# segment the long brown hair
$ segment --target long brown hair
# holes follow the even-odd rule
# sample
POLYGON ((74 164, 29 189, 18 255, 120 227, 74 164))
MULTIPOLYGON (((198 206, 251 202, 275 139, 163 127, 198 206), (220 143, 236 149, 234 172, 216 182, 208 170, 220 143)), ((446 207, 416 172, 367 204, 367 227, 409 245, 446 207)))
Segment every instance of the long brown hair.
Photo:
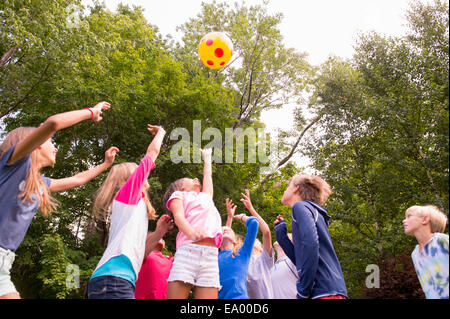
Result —
MULTIPOLYGON (((36 194, 39 206, 44 216, 48 216, 49 213, 56 212, 56 210, 58 203, 51 195, 47 185, 42 178, 40 172, 40 168, 38 164, 37 148, 30 153, 31 160, 31 164, 27 174, 25 190, 19 194, 19 198, 22 198, 22 204, 27 201, 32 202, 32 198, 33 194, 36 194)), ((5 138, 3 142, 0 146, 0 158, 4 156, 7 151, 14 145, 23 140, 37 128, 31 127, 20 127, 11 131, 5 138)))
MULTIPOLYGON (((120 189, 125 183, 134 170, 138 167, 136 163, 128 162, 114 165, 111 169, 95 196, 93 207, 93 212, 95 217, 100 217, 107 222, 110 214, 111 215, 110 206, 120 189)), ((144 198, 147 208, 148 218, 152 220, 157 218, 156 212, 149 199, 147 191, 144 191, 144 198)))

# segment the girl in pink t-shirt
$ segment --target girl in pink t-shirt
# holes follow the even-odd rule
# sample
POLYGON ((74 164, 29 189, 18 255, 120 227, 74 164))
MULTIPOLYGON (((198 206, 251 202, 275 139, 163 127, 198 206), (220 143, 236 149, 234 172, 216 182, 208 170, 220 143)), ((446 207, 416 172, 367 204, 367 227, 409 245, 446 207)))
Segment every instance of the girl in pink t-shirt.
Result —
POLYGON ((165 132, 163 127, 148 125, 148 130, 154 137, 139 165, 129 162, 114 165, 96 195, 93 207, 94 213, 101 216, 109 225, 109 233, 108 244, 89 281, 88 288, 88 299, 134 299, 135 285, 144 257, 146 245, 153 248, 170 228, 171 218, 167 215, 163 216, 158 220, 156 229, 153 236, 147 236, 149 219, 156 219, 156 213, 149 200, 147 191, 149 187, 147 180, 151 170, 155 168, 154 162, 158 156, 165 132))
MULTIPOLYGON (((167 282, 173 262, 173 257, 171 253, 168 257, 161 252, 165 246, 165 241, 161 238, 155 247, 146 247, 145 257, 136 282, 135 299, 167 299, 167 282)), ((149 238, 153 233, 148 233, 149 238)))
POLYGON ((196 179, 185 178, 179 179, 170 185, 164 196, 164 201, 168 210, 172 213, 175 224, 179 230, 176 240, 176 251, 173 266, 168 279, 167 299, 187 299, 193 286, 196 299, 217 299, 220 286, 218 262, 218 248, 221 244, 222 234, 221 217, 213 202, 213 187, 211 161, 211 149, 201 150, 204 160, 203 185, 196 179))

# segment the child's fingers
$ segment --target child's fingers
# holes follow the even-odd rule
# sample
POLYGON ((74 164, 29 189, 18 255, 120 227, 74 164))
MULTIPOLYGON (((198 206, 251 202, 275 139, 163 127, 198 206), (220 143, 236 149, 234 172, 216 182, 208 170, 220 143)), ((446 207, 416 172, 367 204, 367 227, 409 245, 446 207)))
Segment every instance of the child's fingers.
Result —
POLYGON ((195 236, 194 240, 197 241, 204 239, 206 237, 206 233, 203 229, 199 229, 195 231, 194 238, 195 236))
POLYGON ((104 110, 109 109, 110 107, 110 103, 106 102, 107 101, 103 101, 98 103, 94 106, 94 108, 98 108, 104 110))
POLYGON ((199 148, 199 151, 204 155, 211 155, 212 153, 212 148, 203 149, 199 148))
POLYGON ((114 155, 118 153, 119 151, 120 150, 116 147, 110 147, 107 152, 109 152, 113 154, 114 155))
POLYGON ((165 129, 160 126, 153 125, 149 124, 147 124, 147 130, 153 134, 154 135, 158 134, 159 133, 164 133, 165 135, 165 129))

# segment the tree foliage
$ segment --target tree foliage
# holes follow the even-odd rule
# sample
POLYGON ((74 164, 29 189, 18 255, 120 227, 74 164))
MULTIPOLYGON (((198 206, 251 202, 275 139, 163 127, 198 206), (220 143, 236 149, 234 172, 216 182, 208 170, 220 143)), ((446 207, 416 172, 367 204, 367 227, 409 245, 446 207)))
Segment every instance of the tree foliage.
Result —
MULTIPOLYGON (((151 200, 159 215, 165 212, 161 197, 171 182, 182 177, 202 177, 202 163, 193 161, 198 147, 203 147, 212 140, 194 141, 194 120, 200 120, 201 130, 216 128, 225 136, 225 129, 265 128, 260 121, 261 112, 295 103, 295 129, 282 135, 278 154, 271 154, 270 163, 277 169, 267 176, 263 169, 268 163, 237 162, 237 138, 233 138, 233 162, 213 162, 214 200, 225 222, 226 217, 225 198, 231 198, 238 206, 238 213, 246 212, 239 200, 244 189, 248 187, 255 208, 270 226, 280 212, 290 225, 290 209, 279 202, 290 178, 301 170, 290 159, 295 152, 307 153, 312 160, 312 168, 332 185, 334 192, 326 206, 333 217, 330 230, 351 297, 376 297, 381 295, 364 289, 365 269, 368 264, 384 265, 388 259, 404 265, 404 253, 412 250, 414 239, 405 237, 401 225, 405 209, 414 204, 436 204, 448 213, 449 130, 448 41, 448 3, 436 0, 432 5, 414 1, 406 15, 410 29, 404 37, 390 38, 374 33, 362 34, 357 41, 353 58, 346 60, 335 56, 316 68, 306 62, 306 53, 285 47, 279 27, 283 15, 267 13, 266 2, 255 6, 224 2, 203 3, 199 14, 179 27, 184 36, 179 43, 162 38, 157 27, 145 19, 143 9, 119 4, 115 13, 96 1, 91 7, 84 8, 78 0, 39 1, 29 0, 6 0, 0 3, 0 123, 4 133, 20 126, 36 126, 53 114, 90 106, 103 99, 112 105, 100 123, 84 122, 58 132, 53 139, 58 148, 57 163, 42 172, 50 178, 67 177, 101 163, 108 147, 116 145, 120 150, 115 162, 139 162, 152 138, 145 129, 147 123, 162 125, 168 132, 149 180, 151 200), (210 31, 223 31, 232 39, 235 51, 231 62, 223 70, 206 69, 197 57, 197 46, 202 36, 210 31), (185 128, 189 134, 188 146, 191 163, 173 163, 169 153, 178 141, 169 137, 175 128, 185 128), (304 92, 310 87, 313 93, 306 101, 304 92), (308 113, 314 118, 307 122, 308 113)), ((60 202, 58 213, 45 218, 38 212, 18 250, 12 271, 13 281, 24 298, 83 298, 88 280, 103 252, 107 239, 107 229, 102 221, 91 218, 91 206, 93 197, 106 173, 80 188, 55 195, 60 202), (80 268, 80 289, 70 289, 66 284, 67 268, 72 263, 80 268)), ((174 231, 166 236, 167 251, 175 252, 175 235, 174 231)), ((247 136, 244 144, 245 154, 255 140, 247 136)), ((237 222, 233 226, 238 233, 245 233, 244 227, 237 222)), ((394 286, 382 296, 395 297, 394 286)), ((392 274, 392 268, 388 262, 385 271, 392 274)))
POLYGON ((308 148, 314 167, 334 187, 334 195, 329 199, 328 207, 337 221, 331 228, 352 293, 360 293, 365 275, 365 265, 372 263, 379 264, 406 251, 412 251, 414 240, 404 236, 401 223, 406 209, 413 205, 435 204, 448 214, 448 180, 449 164, 448 140, 449 136, 448 125, 448 5, 437 0, 431 6, 415 2, 407 13, 410 31, 405 37, 387 38, 375 33, 363 34, 358 38, 355 56, 349 61, 334 57, 323 64, 315 80, 314 96, 310 101, 310 107, 324 114, 308 148))
MULTIPOLYGON (((191 162, 198 147, 205 146, 210 140, 202 140, 199 146, 193 142, 193 120, 200 120, 202 131, 209 127, 218 128, 224 137, 225 128, 264 127, 259 121, 261 111, 267 108, 280 107, 299 92, 308 67, 302 56, 284 48, 279 30, 280 16, 270 16, 262 5, 248 8, 243 5, 230 6, 216 3, 222 10, 213 10, 211 5, 203 4, 202 13, 196 23, 212 30, 217 28, 217 18, 227 22, 241 60, 227 69, 213 73, 200 65, 196 52, 196 46, 205 29, 192 27, 189 21, 184 27, 185 36, 182 44, 172 44, 158 35, 158 28, 145 20, 142 9, 119 4, 115 13, 98 3, 84 9, 78 1, 55 1, 45 7, 38 1, 5 1, 0 9, 2 23, 0 52, 2 56, 0 108, 5 131, 24 125, 37 126, 52 114, 88 106, 102 100, 110 102, 112 106, 100 123, 85 122, 58 132, 53 139, 58 148, 57 163, 42 173, 52 178, 62 178, 87 169, 102 162, 105 150, 112 145, 120 149, 116 162, 139 162, 152 138, 145 129, 147 123, 162 125, 168 133, 177 128, 186 128, 190 135, 189 146, 191 162), (258 27, 244 29, 242 24, 258 27)), ((83 298, 86 284, 104 249, 108 231, 104 222, 91 218, 92 199, 106 173, 80 188, 55 195, 60 202, 58 213, 46 219, 38 213, 18 251, 12 274, 23 297, 64 298, 83 298), (66 264, 75 264, 80 267, 81 287, 78 291, 65 289, 66 264)), ((243 163, 236 163, 237 141, 233 138, 233 163, 214 163, 213 168, 216 206, 225 218, 225 198, 230 197, 239 205, 240 193, 246 188, 252 189, 258 185, 261 163, 251 163, 247 157, 243 163)), ((202 163, 175 163, 170 159, 170 149, 178 142, 167 135, 155 168, 149 180, 151 201, 161 216, 165 210, 161 198, 170 183, 181 177, 202 177, 202 163)), ((273 202, 255 194, 261 213, 270 223, 280 206, 279 199, 273 202)), ((175 232, 166 236, 167 249, 173 252, 175 248, 175 232)), ((244 145, 245 150, 255 141, 248 137, 244 145)), ((156 226, 152 221, 150 230, 156 226)))

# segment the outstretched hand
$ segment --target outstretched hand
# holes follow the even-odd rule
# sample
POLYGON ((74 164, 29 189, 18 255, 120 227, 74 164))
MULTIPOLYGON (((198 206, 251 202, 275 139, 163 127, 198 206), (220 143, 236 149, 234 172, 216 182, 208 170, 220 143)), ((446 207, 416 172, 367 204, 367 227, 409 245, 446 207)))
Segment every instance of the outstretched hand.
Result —
POLYGON ((199 149, 201 153, 203 158, 205 161, 209 159, 211 159, 212 153, 212 148, 208 148, 206 149, 199 149))
POLYGON ((242 202, 247 209, 248 210, 252 213, 254 210, 250 197, 250 193, 248 189, 245 189, 245 192, 246 194, 241 193, 241 194, 243 197, 240 201, 242 202))
POLYGON ((228 217, 232 218, 234 217, 237 206, 234 204, 233 203, 231 199, 227 198, 226 199, 226 203, 227 213, 228 217))
POLYGON ((108 110, 110 107, 110 103, 103 101, 104 102, 100 102, 90 109, 93 112, 92 121, 97 122, 101 121, 102 119, 102 111, 104 110, 108 110))
POLYGON ((111 166, 113 163, 115 159, 116 154, 120 151, 119 150, 118 148, 113 146, 114 147, 110 147, 105 153, 105 160, 104 162, 109 166, 111 166))
POLYGON ((152 135, 156 135, 157 133, 161 133, 165 134, 166 133, 162 126, 157 126, 149 124, 147 124, 147 129, 152 135))

